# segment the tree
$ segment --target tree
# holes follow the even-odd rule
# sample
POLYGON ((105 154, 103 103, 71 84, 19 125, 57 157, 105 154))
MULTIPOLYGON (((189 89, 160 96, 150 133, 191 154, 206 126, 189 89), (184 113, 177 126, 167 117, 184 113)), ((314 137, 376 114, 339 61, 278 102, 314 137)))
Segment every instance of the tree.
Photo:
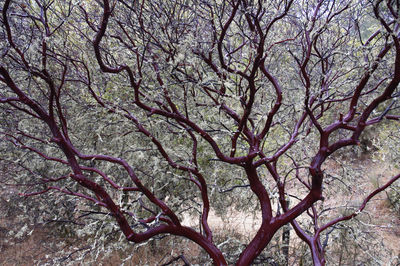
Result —
MULTIPOLYGON (((367 194, 357 209, 328 221, 317 212, 325 196, 334 196, 324 169, 326 161, 347 148, 360 146, 363 132, 369 128, 395 128, 400 118, 397 101, 400 81, 399 2, 395 1, 195 1, 107 1, 17 1, 5 0, 2 5, 2 58, 0 68, 0 94, 2 135, 14 148, 3 142, 4 150, 20 159, 16 161, 28 171, 29 187, 21 196, 30 197, 56 191, 94 203, 112 217, 127 241, 139 243, 164 234, 179 236, 192 241, 202 247, 216 265, 227 265, 227 259, 214 240, 208 221, 210 209, 228 198, 233 199, 238 206, 246 199, 252 199, 259 212, 260 224, 256 234, 235 259, 237 265, 249 265, 261 254, 279 229, 290 223, 298 237, 308 245, 314 265, 324 265, 328 240, 321 232, 332 230, 340 222, 354 218, 363 210, 370 199, 400 178, 399 173, 382 185, 367 194), (198 229, 182 224, 182 215, 190 212, 200 218, 198 229), (313 232, 307 230, 295 219, 308 212, 313 232)), ((379 134, 366 140, 379 141, 379 134)), ((353 179, 351 185, 356 187, 360 180, 353 179)))

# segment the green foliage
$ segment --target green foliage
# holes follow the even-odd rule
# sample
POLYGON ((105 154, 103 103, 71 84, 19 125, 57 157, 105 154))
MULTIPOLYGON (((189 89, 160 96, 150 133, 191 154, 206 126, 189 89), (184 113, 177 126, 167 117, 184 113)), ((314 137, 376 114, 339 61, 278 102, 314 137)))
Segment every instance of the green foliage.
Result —
MULTIPOLYGON (((6 102, 6 98, 15 96, 3 73, 0 77, 0 166, 2 167, 2 190, 12 187, 12 193, 3 200, 4 206, 0 213, 8 217, 17 212, 17 229, 9 234, 16 239, 27 236, 32 227, 52 222, 55 226, 54 232, 66 238, 81 239, 94 245, 90 259, 94 261, 117 251, 123 253, 133 247, 126 243, 110 210, 99 205, 106 203, 99 193, 87 189, 72 178, 78 172, 74 169, 70 153, 86 179, 94 182, 108 194, 126 219, 127 224, 140 234, 166 223, 168 212, 148 194, 161 201, 183 221, 188 217, 195 221, 192 228, 198 230, 203 237, 204 227, 199 221, 209 200, 211 209, 225 224, 231 223, 226 211, 249 212, 259 219, 261 211, 260 194, 256 195, 245 167, 268 157, 277 157, 257 165, 256 174, 272 206, 271 215, 277 217, 284 212, 280 200, 291 200, 291 207, 299 203, 310 193, 310 185, 315 177, 309 172, 323 148, 342 140, 360 140, 360 147, 343 147, 318 165, 324 176, 323 193, 328 200, 314 204, 314 218, 309 210, 296 218, 307 233, 315 231, 319 223, 329 222, 333 217, 352 214, 361 205, 362 197, 351 198, 356 191, 354 187, 362 183, 366 190, 375 189, 385 181, 374 171, 370 177, 363 165, 369 162, 397 163, 399 169, 399 121, 384 118, 399 115, 398 88, 369 117, 376 120, 376 126, 367 126, 360 137, 353 137, 366 108, 384 92, 393 77, 395 50, 390 37, 373 14, 373 3, 369 1, 320 1, 321 13, 313 20, 313 12, 318 9, 315 1, 260 1, 259 5, 244 1, 232 17, 232 23, 224 27, 235 7, 228 1, 110 1, 111 11, 104 34, 101 36, 104 13, 102 1, 13 1, 1 21, 1 64, 21 91, 48 115, 49 119, 38 118, 37 110, 23 101, 6 102), (324 130, 350 112, 353 96, 361 80, 368 73, 372 74, 354 106, 354 118, 323 137, 317 125, 324 130), (55 137, 55 127, 71 147, 68 153, 55 137), (218 152, 229 158, 247 157, 241 164, 225 160, 218 152), (382 48, 391 47, 386 56, 376 59, 382 48), (7 14, 13 40, 11 42, 5 21, 7 14), (339 202, 332 199, 341 194, 348 202, 339 202), (19 194, 37 193, 38 195, 22 199, 19 194), (114 162, 122 159, 132 170, 114 162), (367 39, 377 31, 376 37, 367 43, 367 39), (148 189, 147 195, 135 179, 148 189), (95 154, 116 160, 98 159, 95 154), (265 130, 265 136, 256 139, 265 130)), ((337 243, 328 248, 328 260, 339 261, 339 264, 376 263, 376 260, 357 255, 361 249, 376 252, 385 248, 375 243, 369 249, 360 245, 374 237, 366 228, 356 229, 359 223, 339 225, 321 239, 337 243)), ((213 243, 228 259, 228 263, 234 263, 250 241, 229 227, 226 232, 217 232, 213 243)), ((282 253, 281 231, 278 232, 254 263, 282 264, 286 259, 282 253)), ((302 265, 308 265, 311 255, 304 244, 291 255, 302 265)), ((387 194, 391 205, 398 212, 399 209, 399 188, 395 186, 387 194)), ((154 249, 175 247, 161 238, 144 242, 154 249)), ((210 263, 209 258, 199 251, 198 264, 210 263)), ((381 11, 388 17, 391 11, 383 7, 381 11)), ((85 249, 77 260, 84 260, 85 249)))

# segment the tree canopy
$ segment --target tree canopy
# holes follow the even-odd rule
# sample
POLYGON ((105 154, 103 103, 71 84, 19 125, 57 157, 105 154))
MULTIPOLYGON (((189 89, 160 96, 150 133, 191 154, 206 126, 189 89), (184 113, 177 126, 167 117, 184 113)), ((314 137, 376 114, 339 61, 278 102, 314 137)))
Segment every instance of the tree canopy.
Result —
POLYGON ((204 250, 215 265, 249 265, 257 259, 280 229, 290 223, 300 241, 307 243, 314 265, 324 265, 327 259, 326 252, 332 241, 328 236, 341 222, 352 219, 361 213, 372 198, 400 178, 399 170, 373 189, 365 191, 356 207, 327 216, 323 201, 339 201, 337 192, 342 184, 356 187, 364 180, 354 169, 355 150, 383 147, 394 166, 399 158, 399 119, 400 45, 399 0, 361 1, 240 0, 218 1, 201 0, 155 1, 102 0, 90 1, 25 0, 21 1, 1 0, 0 125, 2 160, 15 168, 15 183, 25 186, 20 196, 32 199, 41 194, 54 199, 59 192, 90 203, 87 208, 100 211, 112 221, 128 242, 141 243, 158 236, 175 235, 194 242, 204 250), (224 251, 209 224, 210 210, 222 213, 231 207, 255 213, 260 223, 253 237, 234 255, 224 251), (330 174, 333 159, 344 171, 334 176, 330 174), (182 222, 187 215, 200 222, 190 225, 182 222))

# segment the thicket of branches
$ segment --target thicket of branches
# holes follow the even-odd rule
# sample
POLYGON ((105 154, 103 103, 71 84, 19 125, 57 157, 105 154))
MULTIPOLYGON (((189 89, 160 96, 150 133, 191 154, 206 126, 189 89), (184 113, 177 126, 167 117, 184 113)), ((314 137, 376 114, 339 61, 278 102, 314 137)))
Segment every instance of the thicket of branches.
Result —
MULTIPOLYGON (((249 265, 257 260, 279 229, 290 223, 300 241, 307 243, 314 265, 325 265, 327 249, 332 242, 328 235, 344 221, 352 219, 362 212, 369 200, 400 178, 399 174, 386 178, 385 183, 366 193, 356 208, 326 216, 322 200, 334 201, 341 184, 357 187, 364 176, 356 176, 350 148, 369 148, 396 143, 399 138, 399 104, 400 60, 399 1, 334 1, 260 0, 210 1, 206 0, 154 1, 101 0, 95 1, 1 0, 0 114, 2 159, 12 169, 19 169, 12 178, 16 184, 26 186, 20 196, 33 200, 38 195, 54 199, 61 193, 92 203, 85 205, 85 211, 109 216, 128 242, 141 243, 158 236, 175 235, 199 244, 216 265, 249 265), (218 245, 226 240, 216 239, 208 220, 211 209, 223 214, 230 206, 258 214, 259 226, 254 236, 232 255, 218 245), (343 167, 343 176, 327 175, 325 162, 332 157, 343 167), (199 223, 193 227, 182 223, 186 215, 199 223)), ((393 160, 398 160, 398 147, 386 147, 393 160)))

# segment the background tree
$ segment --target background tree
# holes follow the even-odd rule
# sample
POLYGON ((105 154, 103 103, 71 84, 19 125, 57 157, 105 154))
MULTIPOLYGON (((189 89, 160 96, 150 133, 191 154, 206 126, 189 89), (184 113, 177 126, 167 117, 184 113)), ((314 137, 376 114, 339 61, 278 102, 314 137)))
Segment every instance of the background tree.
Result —
MULTIPOLYGON (((399 1, 124 1, 17 1, 5 0, 2 4, 2 58, 0 68, 0 91, 2 138, 5 155, 25 171, 17 181, 29 187, 22 195, 27 197, 57 192, 86 200, 96 205, 91 211, 111 218, 128 241, 138 243, 166 234, 183 237, 201 246, 216 265, 236 264, 248 265, 256 260, 280 228, 290 223, 299 239, 308 245, 314 265, 324 265, 329 233, 341 222, 356 217, 374 195, 386 189, 400 177, 397 173, 373 191, 366 192, 357 208, 327 220, 322 213, 327 210, 320 201, 335 196, 337 185, 326 172, 328 159, 361 144, 363 133, 367 128, 386 127, 398 138, 398 103, 400 75, 399 1), (214 237, 208 221, 210 209, 222 210, 230 205, 247 209, 251 202, 260 222, 257 232, 241 249, 239 255, 226 254, 214 237), (183 223, 184 215, 200 219, 196 227, 183 223)), ((349 158, 340 155, 337 159, 344 169, 351 168, 349 158)), ((381 140, 378 134, 366 138, 365 147, 381 140)), ((349 180, 351 187, 360 183, 361 176, 349 180)), ((344 181, 344 175, 334 179, 344 181)))

